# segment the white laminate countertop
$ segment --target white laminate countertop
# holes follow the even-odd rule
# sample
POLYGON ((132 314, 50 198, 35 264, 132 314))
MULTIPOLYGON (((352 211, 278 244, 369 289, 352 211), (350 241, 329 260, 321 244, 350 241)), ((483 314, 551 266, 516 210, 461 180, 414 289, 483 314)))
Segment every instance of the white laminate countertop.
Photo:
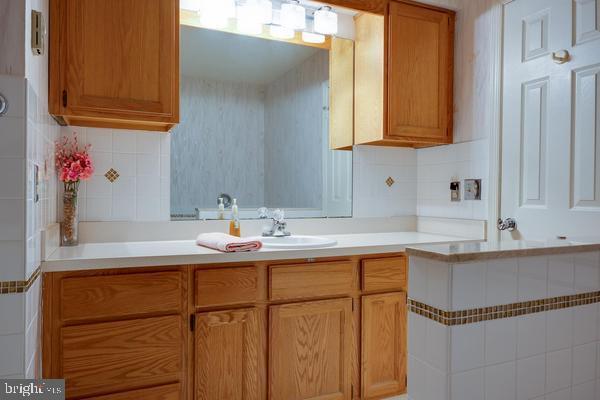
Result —
POLYGON ((243 262, 343 256, 398 252, 404 251, 407 246, 414 245, 463 242, 472 240, 459 237, 413 232, 390 232, 386 233, 369 233, 323 236, 337 240, 337 245, 328 248, 283 250, 264 248, 257 252, 225 253, 197 246, 194 240, 99 243, 87 243, 72 247, 61 247, 52 253, 42 264, 42 271, 46 272, 114 268, 218 263, 243 262))
POLYGON ((473 261, 504 258, 536 256, 596 251, 600 251, 600 237, 583 237, 570 240, 530 241, 514 240, 516 241, 483 242, 431 244, 413 245, 406 249, 407 255, 427 258, 448 263, 457 263, 473 261))

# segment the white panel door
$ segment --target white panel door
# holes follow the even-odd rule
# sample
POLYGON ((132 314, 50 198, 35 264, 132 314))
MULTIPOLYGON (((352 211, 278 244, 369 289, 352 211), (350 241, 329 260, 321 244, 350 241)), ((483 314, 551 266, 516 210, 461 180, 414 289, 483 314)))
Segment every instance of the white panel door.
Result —
POLYGON ((503 218, 511 217, 517 220, 517 230, 512 233, 512 238, 531 239, 552 239, 558 236, 576 237, 580 236, 600 235, 600 0, 515 0, 505 6, 504 39, 502 167, 501 214, 503 218), (555 58, 564 56, 568 51, 570 59, 564 62, 555 58))

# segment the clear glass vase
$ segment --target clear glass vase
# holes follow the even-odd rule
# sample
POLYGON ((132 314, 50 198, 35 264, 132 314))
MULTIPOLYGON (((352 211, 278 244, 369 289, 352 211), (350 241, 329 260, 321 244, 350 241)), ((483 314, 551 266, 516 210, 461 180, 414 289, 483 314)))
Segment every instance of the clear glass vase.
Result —
POLYGON ((78 245, 78 192, 79 182, 69 182, 64 184, 63 203, 60 229, 61 227, 61 246, 74 246, 78 245))

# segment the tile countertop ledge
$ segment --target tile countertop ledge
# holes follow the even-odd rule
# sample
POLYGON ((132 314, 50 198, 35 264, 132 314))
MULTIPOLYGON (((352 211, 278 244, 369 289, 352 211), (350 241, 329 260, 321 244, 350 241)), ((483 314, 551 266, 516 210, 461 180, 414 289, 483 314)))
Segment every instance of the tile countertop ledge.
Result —
POLYGON ((426 258, 447 263, 460 263, 464 262, 505 258, 535 256, 596 251, 600 250, 600 236, 572 239, 574 240, 530 241, 472 242, 436 244, 416 245, 407 246, 406 253, 410 256, 426 258))
POLYGON ((275 260, 345 256, 382 253, 402 252, 409 245, 471 241, 465 238, 415 232, 389 232, 387 233, 369 233, 338 235, 322 235, 337 240, 337 245, 328 248, 306 249, 274 249, 264 248, 256 252, 232 253, 224 253, 198 246, 193 240, 179 241, 159 241, 104 243, 88 243, 73 247, 61 247, 52 253, 42 264, 42 272, 71 271, 78 270, 135 267, 220 263, 264 261, 275 260))

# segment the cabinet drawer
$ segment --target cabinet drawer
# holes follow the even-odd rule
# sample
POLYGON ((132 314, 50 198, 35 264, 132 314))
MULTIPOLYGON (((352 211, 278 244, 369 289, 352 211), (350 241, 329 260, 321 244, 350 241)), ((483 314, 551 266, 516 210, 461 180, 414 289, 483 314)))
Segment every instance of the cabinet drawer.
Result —
POLYGON ((255 302, 258 298, 258 280, 256 267, 250 266, 248 267, 205 269, 200 269, 195 272, 195 305, 199 307, 227 305, 255 302))
POLYGON ((62 321, 111 317, 118 317, 151 313, 180 312, 182 308, 182 274, 178 271, 158 272, 65 278, 61 282, 61 317, 62 321))
POLYGON ((110 322, 65 327, 61 329, 61 338, 62 370, 60 376, 65 377, 67 397, 76 397, 91 396, 104 393, 108 390, 125 391, 180 381, 183 377, 183 356, 182 321, 180 315, 126 321, 110 322))
POLYGON ((399 290, 406 291, 407 283, 407 268, 406 257, 401 256, 378 259, 367 259, 362 261, 362 291, 393 290, 399 290))
POLYGON ((355 287, 355 281, 352 262, 347 261, 329 262, 305 264, 298 264, 275 266, 270 266, 270 282, 269 295, 271 300, 277 300, 299 298, 340 295, 350 293, 355 287))
POLYGON ((89 397, 84 400, 141 400, 139 399, 148 400, 182 400, 180 384, 171 384, 162 386, 143 389, 118 393, 95 397, 89 397))

